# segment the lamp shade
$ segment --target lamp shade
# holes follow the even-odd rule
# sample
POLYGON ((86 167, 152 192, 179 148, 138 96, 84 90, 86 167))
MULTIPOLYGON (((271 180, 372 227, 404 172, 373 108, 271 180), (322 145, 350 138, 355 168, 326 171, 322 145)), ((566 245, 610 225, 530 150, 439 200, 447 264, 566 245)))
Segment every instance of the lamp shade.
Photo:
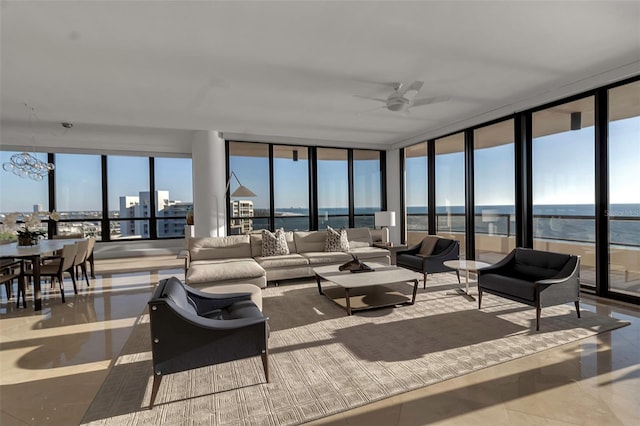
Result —
POLYGON ((375 212, 375 226, 386 227, 395 227, 395 211, 382 211, 380 212, 375 212))
POLYGON ((256 194, 254 193, 244 185, 240 185, 231 195, 231 197, 256 197, 256 194))

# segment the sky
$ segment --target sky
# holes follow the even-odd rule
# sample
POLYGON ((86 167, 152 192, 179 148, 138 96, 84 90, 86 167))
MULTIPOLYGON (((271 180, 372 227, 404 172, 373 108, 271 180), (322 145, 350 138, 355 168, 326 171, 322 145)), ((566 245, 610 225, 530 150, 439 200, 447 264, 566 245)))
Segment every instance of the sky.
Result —
MULTIPOLYGON (((594 202, 594 179, 593 127, 533 139, 533 176, 534 204, 590 204, 594 202)), ((640 203, 640 116, 611 122, 609 129, 610 151, 610 203, 640 203)), ((100 155, 57 154, 56 181, 58 210, 101 210, 100 155)), ((476 205, 513 204, 513 145, 504 145, 475 151, 476 205)), ((133 195, 149 189, 149 162, 147 157, 108 156, 109 209, 117 209, 119 195, 133 195)), ((304 207, 308 205, 307 160, 276 160, 275 181, 275 200, 277 208, 304 207)), ((35 203, 47 208, 47 183, 20 178, 2 170, 0 174, 0 212, 31 211, 35 203)), ((436 160, 437 205, 464 205, 464 162, 462 153, 439 155, 436 160)), ((169 191, 172 200, 192 202, 192 181, 191 158, 156 158, 156 189, 169 191)), ((318 201, 321 208, 346 207, 348 198, 346 184, 347 169, 346 161, 321 161, 318 165, 319 182, 318 201)), ((231 157, 229 169, 235 172, 242 183, 258 195, 253 201, 256 208, 269 208, 268 158, 231 157)), ((356 207, 380 207, 378 185, 380 176, 376 161, 358 161, 355 167, 356 207)), ((426 206, 426 161, 423 157, 407 159, 407 206, 426 206)), ((0 151, 0 164, 8 161, 12 152, 0 151)), ((46 161, 46 154, 34 153, 41 160, 46 161)), ((232 180, 231 190, 236 189, 236 182, 232 180)))

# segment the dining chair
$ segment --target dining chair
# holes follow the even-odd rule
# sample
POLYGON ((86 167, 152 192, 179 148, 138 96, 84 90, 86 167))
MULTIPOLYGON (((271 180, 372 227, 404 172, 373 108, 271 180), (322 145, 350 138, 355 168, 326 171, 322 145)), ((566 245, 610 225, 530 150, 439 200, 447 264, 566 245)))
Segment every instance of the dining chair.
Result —
MULTIPOLYGON (((64 289, 64 279, 63 274, 66 272, 70 274, 72 279, 75 294, 77 294, 76 278, 74 271, 74 263, 77 250, 77 244, 68 244, 63 247, 61 256, 52 256, 48 258, 49 261, 40 266, 40 275, 41 279, 47 277, 51 278, 53 284, 54 280, 58 280, 61 293, 61 298, 63 303, 65 302, 64 289)), ((27 279, 26 281, 30 282, 34 274, 34 269, 24 269, 24 274, 27 279)), ((24 284, 19 287, 23 297, 26 293, 26 288, 24 284)))
POLYGON ((85 278, 88 287, 90 286, 89 279, 87 273, 86 262, 88 253, 89 241, 88 239, 84 239, 84 240, 76 242, 77 249, 73 265, 73 269, 75 273, 75 278, 81 278, 81 275, 78 274, 78 267, 81 271, 85 278))
MULTIPOLYGON (((24 277, 23 272, 23 261, 16 259, 0 259, 0 284, 4 284, 5 286, 7 298, 7 302, 11 299, 13 291, 13 281, 18 278, 18 295, 19 293, 19 288, 24 277)), ((19 297, 17 300, 17 306, 19 306, 19 297)), ((25 306, 26 308, 26 301, 25 306)))
POLYGON ((92 236, 88 238, 89 243, 87 253, 86 262, 88 262, 90 267, 90 271, 91 273, 90 275, 92 279, 95 279, 94 258, 94 250, 96 242, 96 236, 92 236))

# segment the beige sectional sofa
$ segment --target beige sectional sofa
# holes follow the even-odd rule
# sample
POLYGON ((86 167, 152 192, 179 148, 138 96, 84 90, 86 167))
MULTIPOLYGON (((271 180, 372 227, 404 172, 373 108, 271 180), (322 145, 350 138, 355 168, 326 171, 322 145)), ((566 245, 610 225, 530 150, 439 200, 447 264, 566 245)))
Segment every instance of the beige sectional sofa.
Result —
POLYGON ((186 281, 190 286, 199 287, 225 284, 250 283, 264 289, 268 282, 277 282, 285 279, 309 277, 314 275, 313 268, 324 265, 341 264, 351 259, 351 254, 365 261, 390 264, 390 253, 386 249, 375 247, 374 243, 386 243, 386 232, 364 228, 347 229, 349 244, 349 252, 325 252, 326 231, 290 231, 285 233, 290 254, 262 257, 262 235, 258 233, 247 235, 220 237, 187 238, 186 281))

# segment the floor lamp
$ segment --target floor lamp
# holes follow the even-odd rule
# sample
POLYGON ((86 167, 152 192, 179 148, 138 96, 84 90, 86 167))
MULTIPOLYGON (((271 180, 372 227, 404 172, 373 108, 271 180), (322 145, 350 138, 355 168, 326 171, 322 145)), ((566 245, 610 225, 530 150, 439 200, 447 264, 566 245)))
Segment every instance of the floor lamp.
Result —
POLYGON ((389 243, 389 231, 388 227, 395 227, 395 211, 381 211, 374 213, 374 223, 376 227, 381 227, 385 231, 386 237, 386 243, 389 243))

